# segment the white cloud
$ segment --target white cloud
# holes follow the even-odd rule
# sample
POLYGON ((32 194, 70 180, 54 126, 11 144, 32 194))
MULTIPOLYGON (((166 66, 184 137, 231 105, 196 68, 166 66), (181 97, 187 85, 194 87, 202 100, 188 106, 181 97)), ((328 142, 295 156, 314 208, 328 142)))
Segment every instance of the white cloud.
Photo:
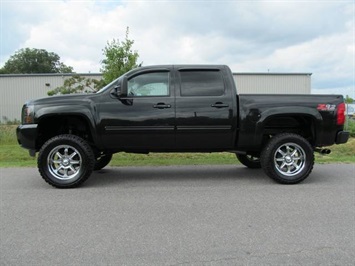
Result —
POLYGON ((19 2, 14 1, 1 2, 1 63, 18 49, 26 47, 44 48, 61 56, 63 62, 74 67, 76 72, 99 72, 102 58, 102 51, 108 40, 115 38, 124 39, 126 27, 130 26, 130 38, 135 40, 134 49, 138 50, 143 65, 179 63, 214 63, 230 65, 233 71, 261 71, 288 72, 312 72, 313 87, 318 90, 336 90, 340 88, 354 88, 354 1, 173 1, 37 1, 19 2))

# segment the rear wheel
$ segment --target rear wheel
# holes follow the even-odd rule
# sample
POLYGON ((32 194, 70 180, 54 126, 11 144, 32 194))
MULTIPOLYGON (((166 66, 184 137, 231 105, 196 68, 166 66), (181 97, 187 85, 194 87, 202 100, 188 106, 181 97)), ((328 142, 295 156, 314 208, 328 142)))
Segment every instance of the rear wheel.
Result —
POLYGON ((261 154, 261 165, 265 173, 270 177, 280 183, 287 184, 295 184, 304 180, 312 171, 314 164, 314 156, 313 149, 309 142, 300 135, 288 133, 284 133, 275 136, 265 146, 261 154))
POLYGON ((42 147, 38 156, 38 168, 41 175, 44 180, 51 185, 58 188, 67 188, 76 187, 83 183, 91 174, 93 170, 95 160, 93 151, 87 142, 79 137, 74 135, 59 135, 48 140, 42 147))
POLYGON ((111 154, 101 154, 100 157, 96 158, 94 167, 94 171, 100 170, 101 169, 108 165, 111 160, 113 155, 111 154))
POLYGON ((247 168, 256 169, 261 168, 260 158, 252 155, 244 154, 236 154, 236 155, 238 159, 243 165, 249 167, 247 168))

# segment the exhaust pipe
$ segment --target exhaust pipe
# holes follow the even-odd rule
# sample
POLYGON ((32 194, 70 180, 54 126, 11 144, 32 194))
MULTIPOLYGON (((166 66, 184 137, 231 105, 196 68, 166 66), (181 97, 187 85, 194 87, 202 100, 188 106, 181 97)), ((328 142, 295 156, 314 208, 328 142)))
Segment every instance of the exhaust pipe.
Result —
POLYGON ((329 149, 320 149, 316 148, 315 151, 318 152, 323 155, 327 155, 331 153, 331 150, 329 149))

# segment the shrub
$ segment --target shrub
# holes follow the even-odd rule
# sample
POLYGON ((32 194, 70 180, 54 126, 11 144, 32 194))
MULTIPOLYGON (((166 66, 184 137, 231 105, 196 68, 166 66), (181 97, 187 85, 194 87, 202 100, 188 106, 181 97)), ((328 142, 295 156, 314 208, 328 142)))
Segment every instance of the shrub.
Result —
POLYGON ((355 120, 353 119, 348 119, 346 122, 345 126, 346 130, 348 130, 350 132, 350 136, 353 137, 355 137, 355 120))

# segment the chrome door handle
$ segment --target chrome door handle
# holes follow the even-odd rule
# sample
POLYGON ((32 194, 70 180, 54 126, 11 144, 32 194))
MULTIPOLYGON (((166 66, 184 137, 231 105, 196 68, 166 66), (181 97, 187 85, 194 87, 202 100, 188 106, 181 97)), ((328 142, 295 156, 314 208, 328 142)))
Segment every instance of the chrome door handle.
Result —
POLYGON ((157 103, 159 104, 155 104, 154 103, 153 108, 163 109, 167 108, 171 108, 171 105, 169 104, 161 103, 157 103))
POLYGON ((228 104, 225 104, 221 102, 216 102, 216 103, 211 105, 211 107, 218 108, 230 107, 229 106, 228 104))

